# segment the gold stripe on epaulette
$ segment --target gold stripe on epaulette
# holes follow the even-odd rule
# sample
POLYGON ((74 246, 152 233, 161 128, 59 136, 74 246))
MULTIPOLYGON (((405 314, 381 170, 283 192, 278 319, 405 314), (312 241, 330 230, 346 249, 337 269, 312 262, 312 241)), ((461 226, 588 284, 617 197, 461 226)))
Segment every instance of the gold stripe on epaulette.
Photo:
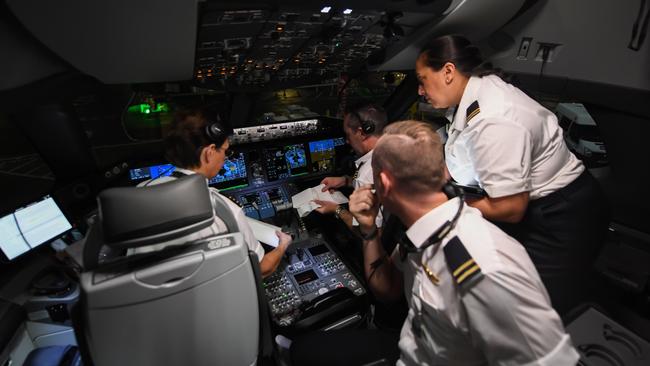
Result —
POLYGON ((472 258, 471 258, 465 262, 460 266, 456 269, 454 270, 453 275, 455 277, 456 277, 464 270, 469 266, 474 263, 474 259, 472 258))
POLYGON ((475 265, 471 267, 464 272, 461 276, 457 278, 457 283, 460 284, 469 276, 480 269, 480 267, 479 266, 475 264, 475 265))
POLYGON ((466 122, 468 122, 479 113, 480 113, 480 108, 477 108, 477 109, 470 113, 466 118, 466 122))

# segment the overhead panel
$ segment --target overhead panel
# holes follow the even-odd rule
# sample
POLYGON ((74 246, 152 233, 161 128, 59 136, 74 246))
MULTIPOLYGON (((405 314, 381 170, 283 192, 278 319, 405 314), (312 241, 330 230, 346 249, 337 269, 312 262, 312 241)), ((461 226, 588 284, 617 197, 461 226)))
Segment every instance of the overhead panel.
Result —
POLYGON ((434 19, 448 6, 451 0, 442 0, 428 5, 418 5, 416 1, 372 3, 355 1, 349 4, 350 8, 337 7, 325 8, 322 2, 283 3, 277 7, 265 7, 242 9, 241 4, 229 6, 217 2, 203 4, 200 13, 194 75, 196 83, 207 88, 224 89, 238 89, 289 86, 293 84, 318 83, 339 77, 343 73, 353 74, 367 68, 374 58, 383 59, 381 55, 385 48, 394 43, 406 39, 418 29, 434 19), (396 5, 402 5, 402 10, 397 10, 396 5))

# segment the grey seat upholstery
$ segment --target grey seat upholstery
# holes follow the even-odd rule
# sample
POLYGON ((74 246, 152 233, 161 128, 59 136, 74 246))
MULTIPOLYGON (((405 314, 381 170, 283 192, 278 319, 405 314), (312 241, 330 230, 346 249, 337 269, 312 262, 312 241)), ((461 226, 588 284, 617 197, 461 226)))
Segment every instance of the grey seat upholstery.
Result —
MULTIPOLYGON (((156 253, 123 257, 103 264, 95 260, 81 277, 82 296, 79 333, 83 334, 83 345, 96 366, 122 365, 255 365, 260 351, 260 310, 263 306, 260 297, 258 263, 252 260, 241 233, 228 233, 165 249, 156 253)), ((102 192, 99 197, 101 220, 94 224, 87 237, 85 258, 97 258, 101 245, 124 249, 182 237, 211 224, 213 219, 209 193, 205 179, 197 175, 145 188, 116 188, 102 192)))

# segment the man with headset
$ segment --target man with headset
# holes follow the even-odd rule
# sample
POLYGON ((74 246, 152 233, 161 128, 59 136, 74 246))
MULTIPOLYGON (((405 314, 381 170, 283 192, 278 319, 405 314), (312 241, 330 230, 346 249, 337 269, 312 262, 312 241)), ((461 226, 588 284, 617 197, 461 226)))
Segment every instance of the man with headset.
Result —
POLYGON ((450 199, 441 191, 445 179, 442 147, 439 137, 431 127, 422 122, 406 121, 389 126, 375 148, 373 166, 375 195, 370 186, 361 187, 351 195, 350 210, 359 222, 364 240, 365 272, 370 286, 377 297, 392 298, 404 291, 409 302, 410 310, 401 332, 399 345, 401 353, 399 364, 412 365, 425 363, 436 364, 534 364, 575 365, 578 357, 538 275, 523 246, 483 218, 479 211, 464 204, 462 196, 450 199), (406 229, 398 247, 389 258, 379 243, 374 220, 380 205, 400 219, 406 229))
MULTIPOLYGON (((168 133, 164 140, 165 158, 176 167, 171 176, 165 176, 143 182, 139 186, 159 184, 191 174, 201 174, 207 179, 211 179, 219 173, 228 157, 232 156, 228 141, 229 131, 221 123, 208 121, 201 111, 191 110, 177 113, 168 133)), ((222 195, 214 188, 210 187, 211 197, 213 206, 220 205, 230 210, 249 249, 257 254, 260 261, 260 268, 263 277, 267 277, 275 271, 281 259, 292 240, 290 235, 280 232, 275 232, 279 239, 279 245, 273 250, 266 254, 260 243, 256 239, 241 207, 222 195)), ((222 219, 215 216, 215 221, 213 225, 193 235, 197 239, 227 231, 226 225, 222 219)), ((159 250, 168 245, 178 243, 163 243, 137 248, 132 252, 139 253, 159 250)), ((195 238, 183 237, 184 242, 190 241, 195 238)))
MULTIPOLYGON (((359 157, 355 162, 356 170, 354 176, 326 177, 321 182, 324 186, 323 191, 336 189, 346 186, 356 189, 363 185, 372 183, 372 158, 373 150, 387 122, 387 115, 383 108, 371 102, 364 101, 347 108, 344 114, 343 127, 347 142, 359 157)), ((348 228, 353 229, 353 218, 349 211, 334 202, 315 200, 321 207, 316 210, 322 214, 333 214, 344 222, 348 228)), ((382 218, 380 213, 377 218, 377 226, 381 228, 382 218)))
MULTIPOLYGON (((368 284, 377 298, 391 299, 404 292, 409 302, 409 314, 402 328, 399 341, 400 358, 397 365, 479 365, 575 365, 579 357, 563 327, 561 320, 551 306, 549 297, 534 266, 522 245, 482 217, 478 210, 465 205, 461 192, 454 188, 459 197, 449 199, 441 190, 445 182, 443 153, 440 138, 430 126, 422 122, 406 121, 389 125, 376 145, 372 163, 375 187, 368 185, 355 190, 350 199, 350 211, 359 222, 364 242, 364 268, 368 284), (399 218, 406 228, 398 246, 389 257, 380 243, 375 220, 380 204, 389 212, 399 218)), ((349 346, 329 343, 325 351, 313 357, 313 365, 328 364, 328 350, 339 347, 339 353, 364 351, 384 358, 388 353, 380 347, 349 346)), ((301 340, 291 347, 295 360, 304 354, 301 340)), ((372 362, 369 354, 363 361, 372 362)))

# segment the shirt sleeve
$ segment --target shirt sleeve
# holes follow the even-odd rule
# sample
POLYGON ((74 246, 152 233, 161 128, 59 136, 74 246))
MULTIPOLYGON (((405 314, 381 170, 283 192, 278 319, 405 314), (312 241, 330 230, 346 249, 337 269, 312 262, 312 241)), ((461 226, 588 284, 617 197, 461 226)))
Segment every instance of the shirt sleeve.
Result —
POLYGON ((265 254, 264 248, 255 237, 246 217, 241 207, 236 204, 226 197, 222 196, 222 199, 226 202, 228 206, 231 210, 239 227, 239 231, 242 233, 244 241, 250 250, 256 253, 259 261, 261 262, 265 254))
POLYGON ((237 214, 236 219, 239 225, 240 231, 243 235, 244 239, 248 246, 250 250, 254 251, 257 255, 260 262, 261 262, 265 254, 264 249, 257 239, 256 239, 248 222, 245 218, 246 217, 241 208, 237 214))
POLYGON ((486 190, 490 197, 496 198, 515 194, 532 190, 530 172, 532 163, 531 148, 532 143, 530 133, 522 126, 510 122, 487 118, 476 123, 476 130, 470 132, 467 144, 477 177, 482 188, 486 190))
POLYGON ((538 286, 525 276, 517 273, 495 272, 484 277, 463 295, 462 300, 467 316, 471 338, 476 347, 482 350, 490 365, 533 365, 540 366, 563 365, 575 365, 580 357, 573 347, 570 338, 565 332, 560 319, 538 286))
MULTIPOLYGON (((374 181, 372 168, 371 161, 367 161, 359 170, 359 174, 353 183, 353 188, 356 189, 362 186, 366 185, 370 185, 374 184, 374 181)), ((380 229, 383 225, 383 214, 381 209, 377 214, 375 221, 375 225, 380 229)), ((358 226, 358 221, 353 216, 353 226, 358 226)))

